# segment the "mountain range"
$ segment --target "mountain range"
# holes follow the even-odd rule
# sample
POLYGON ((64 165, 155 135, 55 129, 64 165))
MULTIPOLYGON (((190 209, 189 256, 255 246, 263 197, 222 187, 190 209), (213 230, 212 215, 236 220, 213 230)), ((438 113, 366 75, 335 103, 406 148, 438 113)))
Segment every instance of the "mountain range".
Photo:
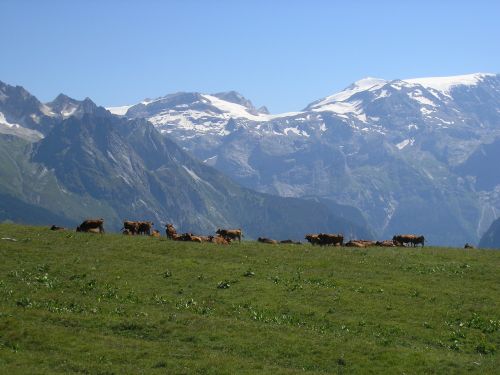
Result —
POLYGON ((135 105, 109 108, 111 112, 129 119, 146 119, 157 129, 207 165, 212 166, 246 187, 261 192, 285 197, 308 198, 312 197, 358 208, 378 237, 391 237, 395 233, 411 232, 425 235, 429 243, 437 245, 462 245, 466 242, 477 243, 497 215, 500 205, 500 175, 497 164, 500 141, 500 75, 476 73, 459 76, 388 80, 373 78, 362 79, 339 92, 313 102, 300 111, 273 115, 264 108, 256 109, 249 100, 235 92, 219 94, 177 93, 154 99, 147 99, 135 105))
POLYGON ((31 212, 23 220, 49 217, 73 224, 84 216, 103 216, 114 230, 124 218, 149 218, 159 223, 173 222, 183 229, 197 232, 210 231, 219 226, 241 226, 249 228, 249 236, 267 235, 298 238, 298 231, 343 231, 352 236, 388 238, 397 233, 425 234, 428 243, 436 245, 460 245, 477 242, 495 219, 500 208, 500 175, 497 164, 500 147, 500 75, 477 73, 469 75, 396 80, 365 78, 336 93, 308 104, 301 111, 271 115, 266 107, 257 108, 242 95, 234 91, 210 94, 180 92, 122 107, 101 108, 90 99, 76 100, 62 94, 49 103, 42 103, 22 87, 0 84, 0 219, 19 219, 20 212, 31 212))
POLYGON ((316 231, 341 231, 355 236, 372 237, 372 233, 363 216, 357 209, 332 202, 325 203, 314 199, 286 198, 258 192, 242 187, 219 171, 197 160, 143 118, 131 119, 115 115, 92 102, 89 98, 79 101, 62 94, 50 103, 42 103, 22 87, 0 83, 0 219, 37 224, 53 224, 74 226, 86 217, 104 217, 107 229, 119 230, 124 219, 153 220, 159 230, 167 222, 173 223, 179 230, 200 233, 213 233, 217 227, 242 227, 248 238, 265 237, 303 239, 304 233, 316 231))

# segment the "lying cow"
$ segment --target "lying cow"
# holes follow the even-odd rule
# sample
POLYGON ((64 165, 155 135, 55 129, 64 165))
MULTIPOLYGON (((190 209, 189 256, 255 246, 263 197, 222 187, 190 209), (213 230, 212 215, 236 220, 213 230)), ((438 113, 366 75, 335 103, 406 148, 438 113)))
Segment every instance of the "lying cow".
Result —
POLYGON ((385 240, 381 241, 377 241, 375 245, 377 246, 384 247, 395 247, 394 241, 390 240, 385 240))
POLYGON ((344 245, 347 247, 356 247, 363 248, 375 246, 377 243, 378 242, 367 240, 350 240, 349 242, 344 245))
POLYGON ((473 249, 476 248, 472 245, 468 243, 467 243, 464 245, 464 249, 473 249))
POLYGON ((152 231, 151 236, 156 238, 160 238, 161 236, 159 231, 155 229, 155 230, 152 231))
POLYGON ((278 244, 278 241, 273 239, 259 237, 257 241, 262 243, 271 244, 278 244))
POLYGON ((209 236, 209 242, 221 245, 228 245, 231 243, 227 239, 221 236, 209 236))
POLYGON ((282 240, 278 243, 283 244, 294 244, 299 245, 302 243, 299 241, 295 241, 288 239, 286 240, 282 240))
POLYGON ((238 239, 240 243, 243 236, 242 231, 241 229, 218 229, 215 233, 223 237, 227 240, 233 240, 238 239))
POLYGON ((202 239, 198 236, 194 235, 191 233, 184 233, 180 235, 176 234, 173 236, 173 240, 178 241, 196 242, 201 243, 202 241, 202 239))
POLYGON ((100 233, 104 233, 103 222, 104 224, 104 219, 100 218, 101 219, 88 219, 82 222, 76 229, 77 232, 85 232, 100 233))
POLYGON ((55 231, 64 231, 67 230, 63 227, 58 226, 54 225, 52 225, 50 229, 50 230, 55 231))

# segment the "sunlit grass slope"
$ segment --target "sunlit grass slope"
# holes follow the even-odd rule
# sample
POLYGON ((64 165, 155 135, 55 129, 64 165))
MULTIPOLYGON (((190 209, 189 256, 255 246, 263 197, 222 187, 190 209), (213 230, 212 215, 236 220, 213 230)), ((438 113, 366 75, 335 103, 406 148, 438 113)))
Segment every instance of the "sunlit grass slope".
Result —
POLYGON ((345 248, 318 248, 307 245, 268 245, 246 242, 226 247, 167 241, 146 237, 53 232, 45 228, 0 224, 0 238, 14 238, 18 241, 0 240, 0 369, 4 374, 161 374, 330 373, 439 374, 462 373, 495 374, 500 366, 500 252, 441 248, 408 249, 394 248, 351 249, 345 248))

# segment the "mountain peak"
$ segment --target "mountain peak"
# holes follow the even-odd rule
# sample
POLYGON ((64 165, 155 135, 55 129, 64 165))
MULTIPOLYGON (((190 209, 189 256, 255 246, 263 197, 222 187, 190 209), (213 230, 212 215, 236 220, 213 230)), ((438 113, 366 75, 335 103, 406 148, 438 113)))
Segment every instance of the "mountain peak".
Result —
POLYGON ((354 87, 364 90, 372 88, 375 86, 385 85, 388 81, 384 79, 377 78, 371 77, 365 77, 353 83, 349 88, 354 87))
POLYGON ((257 115, 259 112, 254 106, 252 102, 241 94, 233 90, 232 91, 216 93, 211 95, 213 96, 230 103, 238 104, 246 108, 248 112, 252 114, 257 115))
POLYGON ((413 84, 419 84, 425 87, 434 89, 444 93, 448 95, 453 88, 459 86, 474 86, 481 82, 486 78, 495 76, 495 74, 489 73, 472 73, 474 74, 458 75, 454 76, 434 77, 429 77, 406 79, 402 81, 413 84))

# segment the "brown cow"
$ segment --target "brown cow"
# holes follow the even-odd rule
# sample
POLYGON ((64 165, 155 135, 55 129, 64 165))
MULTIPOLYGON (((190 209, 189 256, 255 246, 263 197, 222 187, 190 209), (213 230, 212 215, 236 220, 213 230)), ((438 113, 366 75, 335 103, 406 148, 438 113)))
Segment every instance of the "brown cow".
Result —
POLYGON ((305 237, 305 239, 313 245, 318 245, 320 244, 320 240, 318 234, 307 234, 305 237))
POLYGON ((161 236, 159 231, 155 229, 155 230, 152 231, 151 236, 156 238, 160 238, 161 236))
POLYGON ((468 243, 467 243, 464 245, 464 249, 473 249, 476 248, 472 245, 468 243))
POLYGON ((151 229, 154 224, 153 222, 149 221, 140 221, 139 224, 137 232, 138 234, 149 235, 151 234, 151 229))
POLYGON ((242 230, 240 229, 221 229, 219 228, 215 233, 223 237, 227 240, 231 240, 238 239, 240 243, 241 241, 241 237, 243 237, 242 230))
POLYGON ((174 224, 166 224, 166 235, 168 239, 174 239, 174 238, 177 234, 176 230, 173 225, 174 224))
POLYGON ((213 243, 223 245, 229 245, 230 241, 221 236, 209 236, 210 242, 213 243))
POLYGON ((425 240, 424 236, 418 236, 411 234, 405 234, 403 235, 397 235, 393 236, 393 241, 395 245, 400 246, 406 246, 407 243, 410 246, 416 246, 417 244, 421 244, 423 248, 425 241, 425 240))
POLYGON ((67 230, 63 227, 60 227, 55 225, 52 225, 50 229, 50 230, 55 231, 64 231, 67 230))
POLYGON ((200 237, 192 234, 193 233, 184 233, 180 235, 176 234, 173 236, 173 240, 180 241, 193 242, 197 242, 201 243, 202 241, 200 237))
POLYGON ((347 247, 358 247, 362 248, 376 246, 377 244, 377 242, 369 240, 350 240, 349 242, 344 245, 347 247))
POLYGON ((259 237, 257 241, 260 242, 268 244, 278 244, 278 241, 273 239, 259 237))
POLYGON ((141 222, 135 221, 131 221, 127 220, 123 222, 123 229, 128 231, 130 235, 134 235, 138 234, 139 227, 139 223, 141 222))
POLYGON ((343 242, 344 238, 342 234, 331 234, 319 233, 318 236, 320 243, 318 243, 322 246, 331 245, 338 246, 336 245, 343 246, 343 242))
POLYGON ((133 235, 131 231, 128 229, 123 229, 122 234, 125 235, 129 235, 127 236, 133 235))
POLYGON ((101 219, 88 219, 83 221, 76 229, 77 232, 85 232, 100 233, 104 233, 103 222, 104 224, 104 219, 100 218, 101 219))

